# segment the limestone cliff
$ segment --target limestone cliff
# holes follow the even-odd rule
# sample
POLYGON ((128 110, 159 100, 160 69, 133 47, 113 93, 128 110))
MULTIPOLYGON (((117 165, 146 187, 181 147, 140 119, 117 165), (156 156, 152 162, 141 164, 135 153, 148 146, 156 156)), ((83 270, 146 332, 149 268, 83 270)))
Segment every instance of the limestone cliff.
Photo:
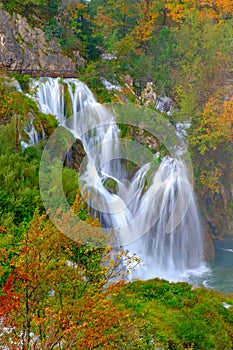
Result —
POLYGON ((209 191, 202 193, 200 189, 198 191, 201 208, 208 225, 210 231, 213 237, 216 239, 233 241, 233 164, 232 159, 228 159, 228 166, 224 168, 224 172, 220 186, 219 193, 214 193, 214 194, 209 191))
POLYGON ((16 70, 26 74, 29 71, 55 72, 60 73, 60 75, 68 73, 71 75, 75 73, 77 67, 84 64, 84 60, 80 56, 78 51, 74 51, 73 54, 74 60, 64 54, 61 48, 55 40, 48 42, 42 29, 36 27, 32 28, 24 17, 18 14, 10 15, 5 10, 0 10, 0 68, 9 70, 16 70))

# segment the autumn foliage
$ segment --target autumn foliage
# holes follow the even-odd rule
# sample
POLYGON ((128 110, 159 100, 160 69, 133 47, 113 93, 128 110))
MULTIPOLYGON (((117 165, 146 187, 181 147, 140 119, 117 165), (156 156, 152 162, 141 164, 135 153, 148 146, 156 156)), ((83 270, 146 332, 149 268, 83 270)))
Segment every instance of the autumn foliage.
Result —
POLYGON ((200 18, 207 18, 214 19, 218 21, 222 21, 223 17, 229 15, 227 14, 232 14, 233 8, 233 4, 231 0, 193 0, 189 1, 185 0, 181 2, 171 1, 167 0, 169 1, 165 1, 165 7, 168 11, 168 15, 174 22, 180 23, 183 21, 195 11, 199 13, 200 18))
POLYGON ((117 281, 120 263, 117 257, 112 261, 113 252, 110 247, 100 250, 93 247, 85 247, 71 241, 59 232, 46 217, 35 214, 34 218, 25 232, 21 241, 21 245, 16 254, 10 250, 2 249, 1 254, 2 264, 6 263, 8 257, 10 265, 10 272, 2 288, 0 299, 0 317, 3 326, 8 327, 9 332, 5 332, 0 335, 1 343, 14 349, 83 349, 92 349, 99 346, 111 348, 123 338, 127 339, 131 333, 134 327, 127 310, 119 310, 114 301, 114 295, 118 294, 124 282, 117 281), (114 285, 109 283, 112 277, 115 281, 114 285))

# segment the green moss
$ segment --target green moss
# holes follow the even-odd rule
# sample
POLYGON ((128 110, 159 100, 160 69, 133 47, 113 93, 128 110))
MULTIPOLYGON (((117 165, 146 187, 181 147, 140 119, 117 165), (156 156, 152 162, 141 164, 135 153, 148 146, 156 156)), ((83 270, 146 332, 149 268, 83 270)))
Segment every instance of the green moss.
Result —
POLYGON ((41 133, 42 133, 42 128, 47 136, 49 137, 54 131, 58 125, 58 123, 56 119, 53 115, 49 114, 45 114, 38 112, 35 117, 33 121, 34 126, 37 131, 41 133))
POLYGON ((118 126, 120 130, 120 138, 131 138, 131 129, 132 127, 130 125, 126 124, 119 123, 118 126))
POLYGON ((233 308, 225 309, 222 304, 223 300, 232 305, 233 301, 233 295, 229 296, 201 288, 192 290, 191 286, 186 283, 171 283, 157 279, 146 281, 136 281, 132 283, 126 284, 119 300, 126 307, 132 310, 136 318, 145 320, 139 326, 142 336, 152 339, 154 343, 154 347, 148 347, 148 349, 154 349, 156 345, 164 349, 201 349, 205 350, 220 349, 232 349, 233 343, 233 308))
POLYGON ((29 85, 31 77, 30 75, 22 75, 19 73, 17 73, 13 72, 15 73, 10 73, 10 76, 19 82, 21 89, 25 92, 29 92, 30 84, 29 85))
POLYGON ((103 184, 106 189, 110 192, 113 193, 117 193, 118 191, 118 185, 117 181, 111 178, 109 178, 105 180, 104 184, 103 184))
POLYGON ((228 201, 227 206, 228 213, 231 215, 233 215, 233 201, 228 201))
POLYGON ((72 116, 73 112, 72 101, 69 93, 68 86, 67 84, 64 84, 64 97, 65 105, 66 117, 68 118, 72 116))

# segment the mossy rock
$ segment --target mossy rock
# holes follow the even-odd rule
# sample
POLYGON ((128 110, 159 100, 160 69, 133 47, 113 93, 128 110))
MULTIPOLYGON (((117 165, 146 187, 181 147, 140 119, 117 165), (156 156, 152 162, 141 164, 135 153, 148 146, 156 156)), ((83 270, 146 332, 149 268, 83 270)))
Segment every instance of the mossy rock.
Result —
POLYGON ((106 179, 103 184, 106 189, 111 193, 116 193, 114 194, 118 193, 118 184, 116 180, 112 178, 111 179, 110 177, 106 179))
POLYGON ((43 129, 47 137, 51 136, 54 131, 58 126, 58 122, 54 116, 50 114, 48 114, 38 113, 34 119, 33 122, 33 124, 35 128, 38 132, 42 134, 43 131, 43 129))
POLYGON ((67 84, 64 84, 64 94, 65 110, 66 118, 68 118, 72 116, 73 114, 72 99, 71 99, 67 84))

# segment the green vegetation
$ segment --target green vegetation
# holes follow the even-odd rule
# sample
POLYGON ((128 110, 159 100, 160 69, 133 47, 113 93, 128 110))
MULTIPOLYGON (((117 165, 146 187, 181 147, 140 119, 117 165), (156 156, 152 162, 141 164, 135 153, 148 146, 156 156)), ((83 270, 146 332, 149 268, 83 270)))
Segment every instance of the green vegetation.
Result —
POLYGON ((23 5, 22 7, 22 2, 19 0, 3 0, 2 2, 3 4, 5 9, 10 13, 18 13, 28 18, 31 18, 31 21, 33 15, 38 17, 42 23, 49 18, 56 15, 58 11, 58 8, 62 1, 58 0, 25 0, 23 5))
POLYGON ((194 289, 189 285, 185 283, 171 283, 161 280, 151 280, 149 281, 137 281, 126 285, 122 293, 119 297, 119 302, 123 304, 124 306, 133 310, 135 318, 144 319, 144 323, 139 324, 141 339, 146 342, 146 349, 153 349, 157 346, 163 349, 175 350, 182 349, 232 349, 233 341, 233 307, 225 309, 222 303, 226 301, 229 305, 233 305, 233 300, 232 296, 219 295, 212 291, 199 288, 194 289))

